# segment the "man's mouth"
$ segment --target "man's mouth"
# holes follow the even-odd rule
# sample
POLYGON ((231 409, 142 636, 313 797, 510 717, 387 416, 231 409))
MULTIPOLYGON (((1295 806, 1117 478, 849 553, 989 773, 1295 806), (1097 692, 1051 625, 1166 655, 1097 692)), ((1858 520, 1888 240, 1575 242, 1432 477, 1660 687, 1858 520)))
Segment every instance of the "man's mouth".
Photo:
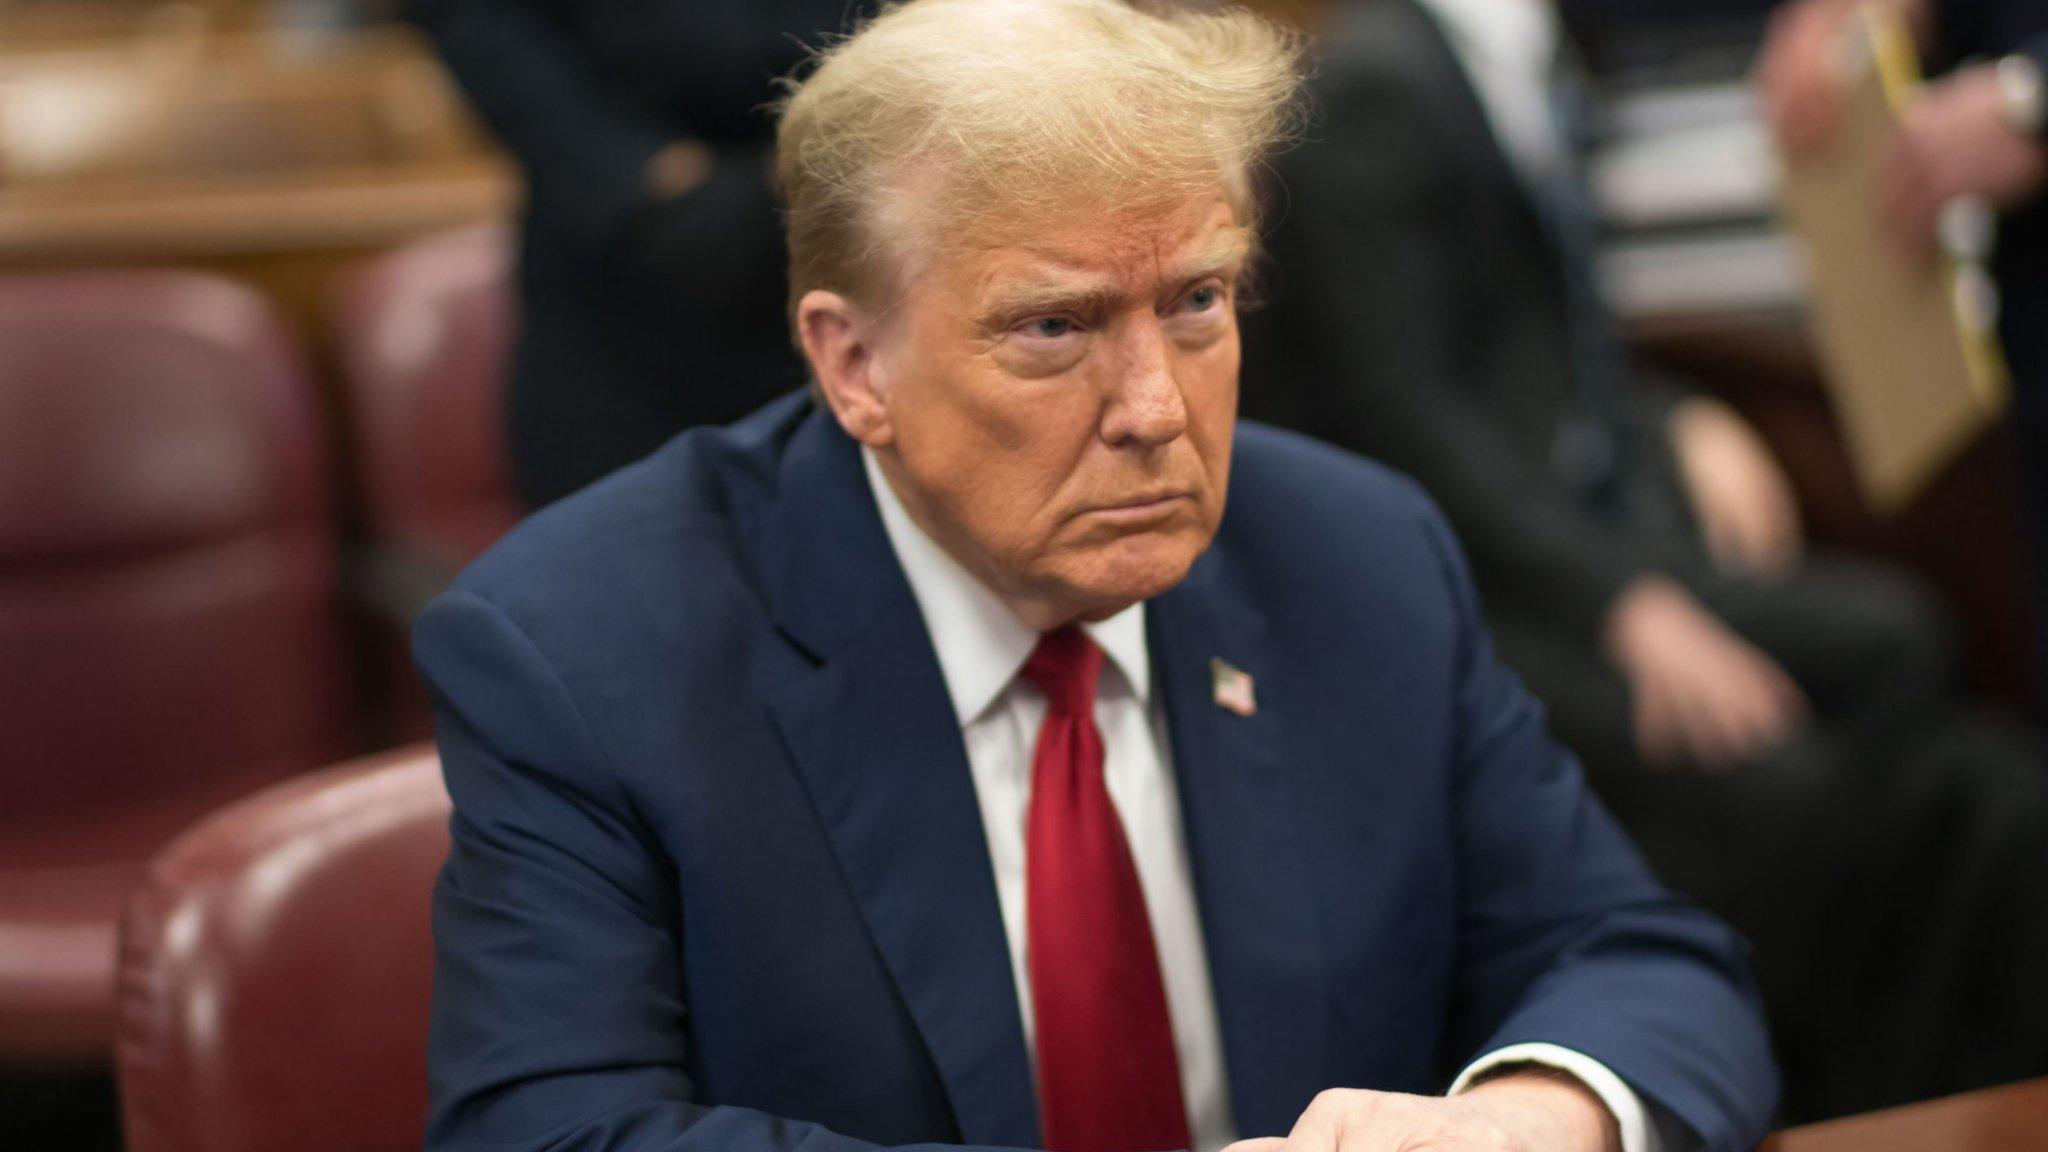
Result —
POLYGON ((1148 492, 1109 504, 1096 506, 1088 511, 1093 514, 1106 517, 1115 522, 1141 522, 1177 511, 1186 502, 1192 503, 1193 497, 1188 491, 1175 489, 1148 492))

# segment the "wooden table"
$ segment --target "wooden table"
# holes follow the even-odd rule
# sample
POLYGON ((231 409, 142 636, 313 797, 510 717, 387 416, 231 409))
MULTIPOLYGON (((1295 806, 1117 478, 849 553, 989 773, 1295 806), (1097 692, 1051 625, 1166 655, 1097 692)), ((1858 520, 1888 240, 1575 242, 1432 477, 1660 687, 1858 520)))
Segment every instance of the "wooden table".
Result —
POLYGON ((1792 1129, 1779 1134, 1766 1144, 1764 1152, 2040 1152, 2048 1149, 2048 1078, 1792 1129))

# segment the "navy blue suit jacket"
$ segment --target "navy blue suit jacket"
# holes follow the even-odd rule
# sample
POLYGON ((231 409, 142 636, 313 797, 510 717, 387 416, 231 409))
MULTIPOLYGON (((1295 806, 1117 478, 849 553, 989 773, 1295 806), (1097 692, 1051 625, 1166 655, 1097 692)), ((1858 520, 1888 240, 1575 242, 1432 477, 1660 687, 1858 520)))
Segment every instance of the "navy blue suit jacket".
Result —
MULTIPOLYGON (((419 619, 415 651, 438 697, 440 746, 455 807, 452 849, 436 893, 429 1150, 848 1151, 879 1145, 1039 1146, 1032 1081, 987 849, 960 732, 923 619, 885 537, 854 443, 804 397, 791 396, 729 429, 694 429, 642 462, 531 519, 474 566, 419 619)), ((1318 1090, 1341 1085, 1434 1094, 1473 1056, 1516 1041, 1552 1041, 1594 1056, 1722 1152, 1758 1141, 1774 1102, 1775 1075, 1738 937, 1659 887, 1543 727, 1539 708, 1492 658, 1461 557, 1440 517, 1412 484, 1364 461, 1267 428, 1242 426, 1221 532, 1182 585, 1150 602, 1147 637, 1167 719, 1238 1128, 1247 1135, 1284 1134, 1318 1090), (1213 703, 1212 657, 1255 676, 1259 710, 1244 718, 1213 703)))

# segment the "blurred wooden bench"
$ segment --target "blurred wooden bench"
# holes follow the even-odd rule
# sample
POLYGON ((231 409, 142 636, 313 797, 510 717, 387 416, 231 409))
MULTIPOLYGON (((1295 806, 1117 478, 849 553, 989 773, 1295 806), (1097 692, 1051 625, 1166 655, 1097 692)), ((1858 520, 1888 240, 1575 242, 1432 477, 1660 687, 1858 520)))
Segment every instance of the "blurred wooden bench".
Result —
POLYGON ((481 129, 426 44, 408 28, 388 26, 341 33, 283 30, 222 33, 204 21, 160 21, 96 44, 29 37, 27 48, 0 49, 0 268, 116 264, 174 264, 206 268, 254 281, 311 332, 333 273, 364 255, 461 224, 507 218, 517 204, 518 183, 514 169, 481 129))
POLYGON ((2048 1080, 2038 1080, 1792 1129, 1778 1134, 1765 1144, 1763 1152, 2037 1152, 2048 1145, 2048 1080))

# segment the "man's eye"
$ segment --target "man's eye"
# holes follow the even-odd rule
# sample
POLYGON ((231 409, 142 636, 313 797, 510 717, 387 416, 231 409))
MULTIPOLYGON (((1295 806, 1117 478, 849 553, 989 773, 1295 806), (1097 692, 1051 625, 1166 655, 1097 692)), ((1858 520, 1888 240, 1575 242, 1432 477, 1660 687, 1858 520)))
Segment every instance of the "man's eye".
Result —
POLYGON ((1205 285, 1190 292, 1182 299, 1182 306, 1185 311, 1192 313, 1206 313, 1217 307, 1222 299, 1222 289, 1213 285, 1205 285))
POLYGON ((1070 333, 1073 329, 1073 323, 1067 318, 1054 316, 1034 319, 1026 322, 1022 327, 1028 335, 1045 339, 1057 339, 1070 333))

